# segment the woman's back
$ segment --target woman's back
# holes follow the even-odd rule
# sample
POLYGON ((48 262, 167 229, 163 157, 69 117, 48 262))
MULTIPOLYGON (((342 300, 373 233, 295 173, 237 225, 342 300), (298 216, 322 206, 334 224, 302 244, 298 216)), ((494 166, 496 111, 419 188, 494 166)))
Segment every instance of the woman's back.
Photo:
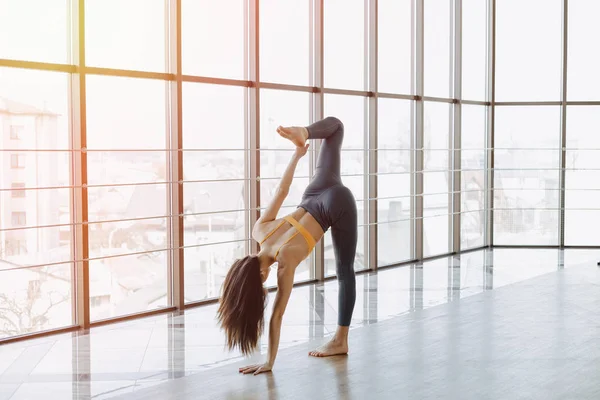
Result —
POLYGON ((284 218, 279 218, 275 220, 255 225, 253 232, 253 237, 261 246, 261 250, 265 252, 276 260, 280 257, 281 250, 285 248, 286 257, 291 255, 291 258, 299 263, 307 257, 314 246, 322 237, 324 233, 319 223, 305 209, 299 208, 284 218), (291 224, 296 221, 300 226, 296 227, 291 224), (300 233, 299 229, 305 231, 300 233), (308 243, 312 240, 315 243, 308 243), (291 217, 290 221, 286 220, 291 217))

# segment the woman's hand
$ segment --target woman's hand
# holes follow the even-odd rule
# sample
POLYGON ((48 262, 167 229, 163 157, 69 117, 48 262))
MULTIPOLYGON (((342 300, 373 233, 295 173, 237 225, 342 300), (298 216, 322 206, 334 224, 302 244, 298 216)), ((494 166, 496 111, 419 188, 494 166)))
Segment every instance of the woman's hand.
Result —
POLYGON ((295 153, 296 157, 301 158, 305 155, 306 155, 307 152, 310 144, 308 143, 302 146, 296 146, 296 148, 295 153))
POLYGON ((270 371, 272 370, 272 366, 271 364, 267 362, 268 363, 247 366, 239 368, 239 372, 244 374, 248 374, 253 373, 253 375, 257 375, 261 373, 270 371))

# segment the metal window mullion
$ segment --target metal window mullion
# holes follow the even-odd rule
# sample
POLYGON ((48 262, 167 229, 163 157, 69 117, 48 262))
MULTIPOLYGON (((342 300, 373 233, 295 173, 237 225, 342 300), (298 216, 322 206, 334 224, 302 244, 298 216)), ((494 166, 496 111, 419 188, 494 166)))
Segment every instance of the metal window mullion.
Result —
POLYGON ((494 174, 495 118, 495 61, 496 55, 495 46, 496 42, 495 37, 496 4, 495 0, 488 0, 487 5, 487 15, 488 19, 487 30, 487 54, 486 99, 491 103, 487 110, 487 125, 485 143, 486 152, 485 159, 486 164, 485 185, 485 207, 486 211, 484 244, 489 247, 494 246, 494 240, 493 236, 494 230, 494 174))
MULTIPOLYGON (((87 158, 86 145, 87 141, 86 128, 86 78, 84 72, 76 73, 71 75, 72 141, 71 163, 73 184, 72 192, 72 214, 74 242, 73 251, 74 260, 79 260, 74 263, 74 290, 75 298, 73 310, 76 324, 85 329, 90 328, 89 275, 89 248, 88 231, 87 158)), ((73 59, 79 66, 80 71, 85 64, 85 0, 81 0, 73 3, 74 11, 73 15, 74 31, 73 44, 73 59)))
MULTIPOLYGON (((310 114, 311 122, 315 122, 324 118, 324 92, 323 94, 324 81, 324 0, 311 0, 312 7, 311 18, 312 23, 311 30, 311 77, 310 85, 319 89, 311 94, 310 114)), ((325 257, 324 240, 320 240, 315 248, 314 267, 314 280, 323 281, 326 273, 325 268, 325 257)), ((311 144, 310 161, 310 176, 314 173, 316 167, 317 157, 321 145, 320 141, 313 141, 311 144)))
MULTIPOLYGON (((251 215, 253 211, 250 200, 251 194, 251 182, 253 182, 250 171, 251 160, 250 153, 253 152, 249 150, 251 145, 250 140, 250 123, 249 112, 250 108, 249 101, 249 87, 245 85, 244 90, 244 179, 244 183, 243 188, 245 237, 251 239, 252 235, 251 215)), ((243 20, 244 24, 244 53, 243 57, 244 67, 244 80, 248 82, 249 66, 249 33, 250 29, 249 24, 249 2, 244 0, 243 4, 244 8, 243 12, 244 18, 243 20)), ((244 245, 244 253, 248 254, 253 250, 250 239, 244 245)))
MULTIPOLYGON (((249 189, 249 197, 250 207, 249 224, 250 234, 252 228, 260 217, 260 112, 259 104, 260 102, 260 90, 257 84, 260 80, 259 71, 259 0, 249 0, 248 9, 248 39, 247 43, 248 47, 248 67, 247 69, 248 77, 252 84, 247 93, 247 108, 248 118, 246 121, 248 133, 247 138, 249 145, 249 170, 250 174, 249 189)), ((250 249, 252 253, 258 253, 259 247, 257 242, 251 240, 250 249)))
POLYGON ((366 143, 366 175, 365 195, 367 212, 365 220, 368 225, 366 238, 366 249, 368 256, 367 268, 376 270, 378 265, 378 238, 377 213, 378 209, 377 194, 378 179, 377 175, 378 161, 377 155, 378 141, 378 59, 378 0, 366 0, 366 38, 367 82, 367 90, 375 95, 366 98, 367 105, 366 116, 367 114, 366 125, 367 132, 366 143))
MULTIPOLYGON (((453 110, 453 128, 452 153, 450 169, 453 170, 451 183, 452 211, 452 234, 451 251, 455 253, 459 252, 461 248, 461 187, 461 145, 462 147, 461 132, 462 122, 461 118, 462 107, 459 101, 454 103, 453 110)), ((454 0, 454 14, 453 23, 454 27, 453 31, 454 35, 454 50, 453 54, 454 58, 453 70, 454 74, 453 95, 455 99, 462 99, 462 0, 454 0)))
POLYGON ((169 267, 170 271, 168 287, 169 301, 179 310, 183 310, 185 305, 184 284, 185 279, 184 268, 184 239, 183 178, 183 155, 182 150, 183 146, 182 129, 182 68, 181 61, 182 57, 181 42, 181 0, 170 0, 167 5, 168 9, 169 22, 167 30, 168 45, 166 49, 166 66, 168 71, 176 75, 175 81, 166 82, 168 90, 167 117, 167 132, 166 145, 168 150, 167 159, 168 174, 170 178, 167 193, 168 197, 169 219, 168 242, 172 248, 169 252, 169 267))
POLYGON ((413 142, 411 146, 414 150, 413 162, 414 182, 412 186, 413 194, 413 200, 411 210, 414 217, 414 259, 419 260, 423 260, 423 182, 424 152, 423 147, 424 103, 422 99, 424 86, 424 0, 413 0, 414 11, 413 15, 415 26, 413 45, 413 90, 417 98, 414 105, 414 129, 413 142))
POLYGON ((562 12, 563 16, 562 33, 562 58, 561 91, 561 126, 560 149, 560 170, 559 183, 560 187, 559 208, 559 246, 564 248, 565 242, 565 225, 566 169, 567 124, 567 82, 568 52, 568 0, 563 0, 563 7, 562 12))

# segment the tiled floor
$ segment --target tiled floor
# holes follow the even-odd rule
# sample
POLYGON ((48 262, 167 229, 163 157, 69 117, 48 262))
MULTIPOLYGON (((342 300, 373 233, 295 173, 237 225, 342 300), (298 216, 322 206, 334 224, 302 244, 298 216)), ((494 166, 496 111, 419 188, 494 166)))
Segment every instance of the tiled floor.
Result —
MULTIPOLYGON (((189 310, 183 315, 162 315, 96 328, 86 335, 66 334, 0 346, 0 399, 103 399, 126 394, 240 360, 240 354, 224 350, 224 338, 214 321, 216 304, 189 310)), ((600 258, 600 250, 570 250, 496 249, 492 251, 478 251, 416 265, 383 270, 376 274, 364 274, 357 277, 357 301, 351 328, 359 328, 393 318, 397 316, 455 301, 562 269, 595 264, 600 258)), ((337 282, 332 281, 322 284, 294 288, 284 319, 280 348, 286 348, 330 336, 334 330, 337 314, 337 282)), ((261 342, 262 352, 266 350, 267 336, 261 342)), ((272 293, 267 309, 269 315, 273 300, 272 293)), ((551 292, 547 301, 553 301, 551 292)))

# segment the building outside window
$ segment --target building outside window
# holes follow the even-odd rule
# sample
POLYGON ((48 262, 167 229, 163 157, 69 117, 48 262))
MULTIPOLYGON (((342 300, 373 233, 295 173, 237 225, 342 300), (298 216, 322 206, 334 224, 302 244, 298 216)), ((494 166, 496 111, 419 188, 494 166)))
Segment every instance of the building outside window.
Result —
POLYGON ((20 140, 22 136, 22 131, 23 133, 24 128, 23 126, 15 125, 11 125, 10 128, 10 139, 13 140, 20 140))
POLYGON ((24 169, 25 167, 25 154, 11 154, 11 168, 14 169, 24 169))
POLYGON ((25 184, 21 182, 16 182, 11 184, 11 197, 14 198, 25 198, 26 194, 25 190, 21 190, 25 188, 25 184))

